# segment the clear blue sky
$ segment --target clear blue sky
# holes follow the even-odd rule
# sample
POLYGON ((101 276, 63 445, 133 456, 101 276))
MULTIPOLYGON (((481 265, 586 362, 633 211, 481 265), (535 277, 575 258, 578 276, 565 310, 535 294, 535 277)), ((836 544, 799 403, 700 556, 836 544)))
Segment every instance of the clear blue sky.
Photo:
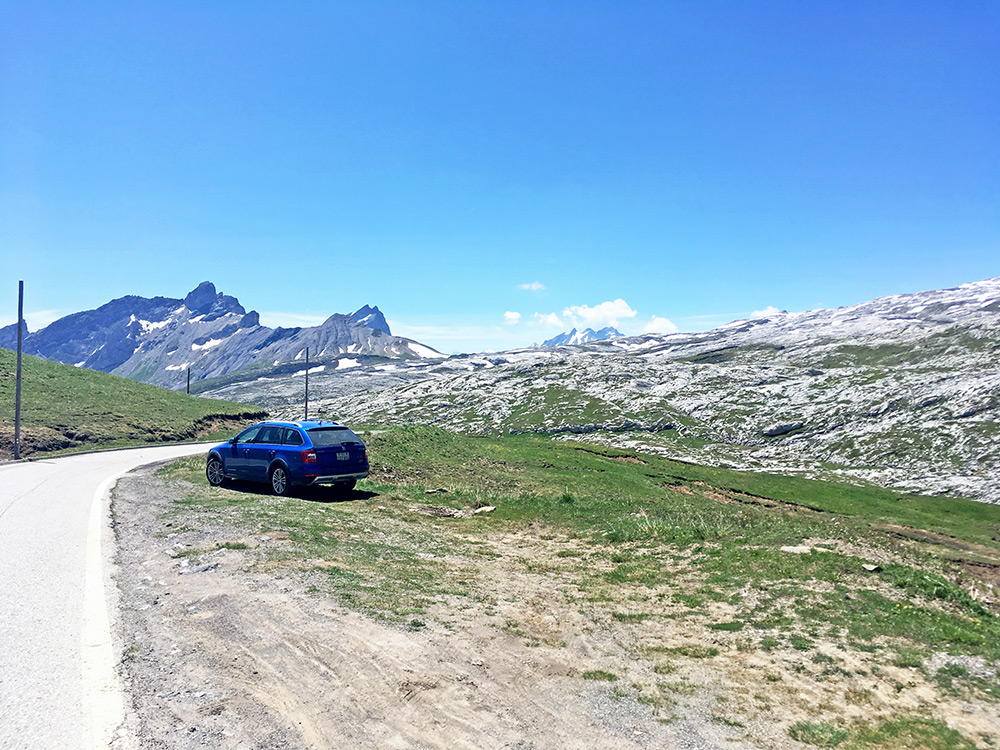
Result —
POLYGON ((395 330, 448 352, 503 348, 538 341, 570 325, 615 322, 629 333, 646 327, 701 329, 773 306, 793 310, 851 304, 886 294, 951 286, 1000 274, 1000 5, 995 2, 585 2, 177 2, 0 3, 0 325, 16 317, 16 280, 25 279, 30 326, 128 294, 180 296, 207 278, 272 324, 317 320, 370 303, 382 308, 395 330))

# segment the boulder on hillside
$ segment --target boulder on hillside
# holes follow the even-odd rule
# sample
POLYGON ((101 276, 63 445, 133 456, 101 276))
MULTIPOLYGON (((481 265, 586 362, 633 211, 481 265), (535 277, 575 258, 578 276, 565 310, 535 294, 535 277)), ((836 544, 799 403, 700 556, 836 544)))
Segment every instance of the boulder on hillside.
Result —
POLYGON ((804 427, 804 423, 800 421, 786 424, 776 425, 762 431, 762 434, 766 437, 776 437, 785 435, 798 430, 804 427))

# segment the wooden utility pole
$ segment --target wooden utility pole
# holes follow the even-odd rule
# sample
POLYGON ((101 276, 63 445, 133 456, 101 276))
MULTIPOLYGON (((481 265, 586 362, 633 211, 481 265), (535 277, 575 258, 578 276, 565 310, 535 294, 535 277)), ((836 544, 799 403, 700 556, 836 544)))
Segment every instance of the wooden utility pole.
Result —
POLYGON ((190 395, 190 367, 188 367, 187 370, 187 378, 186 393, 190 395))
POLYGON ((308 420, 308 394, 309 372, 309 348, 306 346, 305 385, 305 391, 304 414, 304 420, 308 420))
POLYGON ((13 459, 20 460, 20 428, 21 396, 22 370, 23 326, 23 294, 24 282, 20 279, 19 284, 18 307, 16 360, 15 416, 15 424, 13 448, 13 459))

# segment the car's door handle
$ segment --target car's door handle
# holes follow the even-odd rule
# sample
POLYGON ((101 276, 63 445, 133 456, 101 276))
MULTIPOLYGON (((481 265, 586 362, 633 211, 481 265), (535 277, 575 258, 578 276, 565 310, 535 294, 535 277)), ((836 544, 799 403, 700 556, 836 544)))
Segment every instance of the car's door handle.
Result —
POLYGON ((276 451, 274 450, 269 451, 269 457, 274 457, 276 453, 276 451))
POLYGON ((250 450, 248 449, 244 449, 243 454, 244 456, 248 456, 250 452, 250 450))

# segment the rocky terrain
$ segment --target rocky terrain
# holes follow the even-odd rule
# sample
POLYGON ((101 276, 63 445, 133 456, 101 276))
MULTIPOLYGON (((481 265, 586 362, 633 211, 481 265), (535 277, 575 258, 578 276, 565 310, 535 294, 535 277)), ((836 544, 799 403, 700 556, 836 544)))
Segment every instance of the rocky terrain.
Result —
MULTIPOLYGON (((779 314, 766 318, 735 322, 709 332, 615 338, 579 346, 517 350, 495 355, 460 355, 440 361, 390 362, 314 378, 311 399, 323 414, 354 423, 424 422, 473 433, 537 432, 628 447, 707 464, 870 481, 902 490, 960 495, 1000 503, 1000 277, 951 289, 888 297, 846 308, 779 314)), ((258 403, 286 416, 300 416, 301 388, 287 377, 282 383, 260 381, 205 394, 258 403)))
MULTIPOLYGON (((190 367, 192 382, 224 377, 239 371, 238 379, 252 379, 264 373, 303 373, 304 357, 309 347, 310 365, 319 371, 397 359, 444 357, 435 350, 406 338, 393 336, 379 308, 366 306, 349 315, 334 314, 318 327, 272 329, 261 325, 257 311, 247 312, 235 297, 218 293, 213 283, 205 281, 182 299, 132 296, 120 297, 98 308, 66 316, 24 338, 24 352, 80 367, 103 371, 170 388, 185 388, 190 367)), ((0 347, 15 347, 17 324, 0 329, 0 347)))

